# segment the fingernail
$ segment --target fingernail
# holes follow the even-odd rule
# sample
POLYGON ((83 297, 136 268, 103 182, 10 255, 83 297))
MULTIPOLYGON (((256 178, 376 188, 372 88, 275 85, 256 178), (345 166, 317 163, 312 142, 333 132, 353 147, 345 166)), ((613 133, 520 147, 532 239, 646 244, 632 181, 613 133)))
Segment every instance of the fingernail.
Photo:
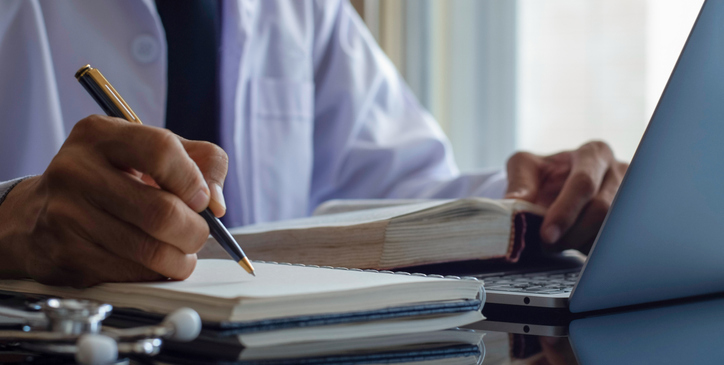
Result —
POLYGON ((561 235, 560 229, 556 226, 550 226, 545 230, 544 235, 544 239, 549 243, 555 243, 560 237, 560 233, 561 235))
POLYGON ((212 184, 211 189, 211 196, 210 207, 213 212, 218 216, 224 216, 226 209, 225 199, 223 194, 223 190, 221 186, 217 184, 212 184))
POLYGON ((523 190, 519 190, 511 192, 510 192, 506 194, 506 197, 509 198, 517 198, 521 197, 525 195, 525 191, 523 190))
POLYGON ((203 189, 197 192, 192 198, 189 202, 189 206, 196 212, 200 212, 206 208, 208 204, 209 200, 209 194, 203 189))
POLYGON ((528 191, 524 189, 522 190, 511 191, 510 193, 506 194, 505 195, 506 198, 511 199, 519 199, 525 197, 528 193, 528 191))

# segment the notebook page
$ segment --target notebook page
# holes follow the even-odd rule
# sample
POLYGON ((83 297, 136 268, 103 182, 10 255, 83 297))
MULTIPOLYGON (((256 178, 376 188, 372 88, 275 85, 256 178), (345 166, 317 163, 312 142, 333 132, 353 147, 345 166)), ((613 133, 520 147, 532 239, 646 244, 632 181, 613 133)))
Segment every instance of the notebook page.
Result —
POLYGON ((182 281, 154 283, 119 284, 106 284, 106 288, 116 291, 144 291, 151 288, 157 296, 160 290, 165 290, 224 298, 266 298, 327 293, 409 283, 439 281, 451 281, 451 279, 438 279, 421 277, 306 267, 260 263, 254 263, 257 275, 253 277, 249 275, 233 260, 199 260, 197 267, 189 279, 182 281))

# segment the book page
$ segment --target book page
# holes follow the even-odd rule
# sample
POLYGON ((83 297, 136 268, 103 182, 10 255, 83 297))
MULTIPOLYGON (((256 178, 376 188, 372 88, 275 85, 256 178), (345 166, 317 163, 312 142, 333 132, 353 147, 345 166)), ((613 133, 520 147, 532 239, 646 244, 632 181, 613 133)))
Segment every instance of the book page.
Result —
POLYGON ((324 202, 315 209, 312 215, 315 216, 343 213, 362 210, 384 208, 403 205, 417 204, 438 201, 453 201, 451 200, 427 199, 336 199, 324 202))
POLYGON ((403 205, 377 209, 370 209, 345 213, 318 216, 268 223, 247 226, 230 229, 230 233, 237 235, 259 233, 276 230, 303 229, 321 227, 337 227, 369 223, 379 221, 388 220, 392 218, 418 211, 427 209, 445 204, 450 200, 434 200, 429 202, 407 205, 403 205))

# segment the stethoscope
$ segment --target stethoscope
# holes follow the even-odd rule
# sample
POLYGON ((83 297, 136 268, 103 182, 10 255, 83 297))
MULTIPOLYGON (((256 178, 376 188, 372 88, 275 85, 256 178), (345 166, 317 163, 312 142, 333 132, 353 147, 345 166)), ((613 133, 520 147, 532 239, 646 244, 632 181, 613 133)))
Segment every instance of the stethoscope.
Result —
POLYGON ((66 299, 47 299, 37 304, 39 311, 27 311, 0 306, 0 316, 16 319, 21 330, 0 330, 0 343, 9 344, 23 350, 44 354, 67 356, 73 356, 78 363, 86 365, 105 364, 113 363, 121 356, 154 356, 159 353, 164 339, 187 343, 197 338, 201 330, 201 320, 197 312, 189 308, 180 308, 167 315, 160 324, 120 329, 102 326, 102 321, 108 317, 113 309, 111 305, 84 300, 66 299))

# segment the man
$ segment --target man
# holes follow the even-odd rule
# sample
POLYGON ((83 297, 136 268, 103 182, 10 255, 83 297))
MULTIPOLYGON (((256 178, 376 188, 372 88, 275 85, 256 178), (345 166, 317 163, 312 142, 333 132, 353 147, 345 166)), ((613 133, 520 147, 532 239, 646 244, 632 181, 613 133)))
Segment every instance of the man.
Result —
POLYGON ((508 161, 508 182, 502 172, 463 175, 458 172, 447 140, 430 115, 422 109, 349 4, 344 1, 178 1, 124 0, 88 1, 6 0, 0 3, 0 109, 4 114, 0 129, 0 182, 0 232, 0 278, 30 277, 44 283, 86 286, 105 281, 150 280, 165 277, 182 280, 190 275, 209 230, 197 212, 209 206, 231 226, 298 217, 309 214, 321 201, 337 198, 451 198, 469 196, 509 197, 529 200, 549 207, 542 229, 542 238, 556 249, 573 248, 588 251, 627 167, 615 161, 608 145, 594 141, 577 150, 544 157, 519 152, 508 161), (146 125, 141 126, 94 114, 101 111, 73 78, 74 72, 87 62, 102 70, 146 125), (162 128, 166 126, 192 139, 205 133, 221 146, 181 138, 162 128))

